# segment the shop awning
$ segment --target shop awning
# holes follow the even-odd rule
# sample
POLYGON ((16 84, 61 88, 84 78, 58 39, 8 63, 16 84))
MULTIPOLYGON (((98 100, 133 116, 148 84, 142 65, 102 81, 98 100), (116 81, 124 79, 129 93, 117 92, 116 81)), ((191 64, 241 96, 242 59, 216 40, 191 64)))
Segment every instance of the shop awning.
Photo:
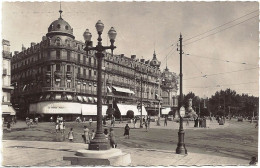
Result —
POLYGON ((0 106, 2 107, 2 114, 15 115, 16 115, 16 113, 13 107, 8 105, 4 105, 0 106))
POLYGON ((81 96, 77 96, 77 99, 82 102, 82 97, 81 96))
POLYGON ((133 94, 135 93, 131 90, 126 88, 117 87, 113 86, 113 89, 115 89, 115 91, 119 92, 130 93, 128 94, 133 94))
POLYGON ((55 96, 55 100, 61 100, 61 94, 56 94, 55 96))
POLYGON ((117 106, 121 114, 122 115, 126 115, 128 111, 133 111, 134 113, 134 115, 139 115, 138 108, 137 110, 137 105, 122 104, 117 104, 117 106))
POLYGON ((161 113, 165 115, 169 115, 168 114, 171 110, 171 108, 169 107, 165 107, 167 108, 161 109, 161 113))
POLYGON ((112 92, 112 90, 108 85, 107 87, 107 92, 110 93, 112 92))
POLYGON ((93 100, 94 98, 94 102, 97 102, 97 98, 94 97, 93 100))
POLYGON ((55 102, 51 101, 53 102, 41 102, 37 103, 37 113, 48 114, 81 114, 81 103, 71 102, 55 102))
MULTIPOLYGON (((97 105, 93 104, 82 104, 82 115, 97 115, 97 105)), ((106 105, 102 105, 102 115, 106 115, 106 113, 108 106, 106 105)))
POLYGON ((72 96, 71 95, 67 95, 67 99, 70 100, 72 100, 72 96))
POLYGON ((48 100, 50 99, 50 94, 48 94, 45 99, 48 100))
POLYGON ((88 97, 89 102, 92 103, 93 102, 93 98, 92 97, 88 97))
POLYGON ((83 99, 86 103, 88 100, 86 96, 83 96, 83 99))

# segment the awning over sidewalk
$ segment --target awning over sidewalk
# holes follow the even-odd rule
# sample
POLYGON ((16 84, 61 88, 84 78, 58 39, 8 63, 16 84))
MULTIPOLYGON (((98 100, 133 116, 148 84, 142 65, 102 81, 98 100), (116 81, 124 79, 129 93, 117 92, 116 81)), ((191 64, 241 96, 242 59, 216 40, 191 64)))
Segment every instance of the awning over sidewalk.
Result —
POLYGON ((170 107, 167 107, 163 109, 162 107, 161 113, 165 115, 169 115, 168 114, 171 110, 171 108, 170 107))
POLYGON ((41 102, 37 103, 37 113, 48 114, 81 114, 81 105, 80 103, 70 102, 41 102))
POLYGON ((86 96, 83 96, 83 100, 86 102, 88 102, 88 100, 86 96))
MULTIPOLYGON (((97 105, 93 104, 82 104, 82 115, 97 115, 97 105)), ((102 105, 102 115, 106 115, 106 112, 108 108, 108 106, 104 105, 102 105)))
POLYGON ((81 96, 77 96, 77 99, 82 102, 82 97, 81 96))
POLYGON ((133 91, 127 88, 124 88, 112 86, 114 87, 112 88, 116 90, 114 91, 121 92, 132 94, 135 94, 133 91))
POLYGON ((3 105, 1 106, 2 108, 2 114, 15 115, 16 115, 16 112, 12 106, 7 105, 3 105))
POLYGON ((134 113, 134 115, 139 115, 138 108, 137 110, 137 105, 122 104, 117 104, 117 106, 121 114, 122 115, 126 115, 128 111, 133 111, 134 113))

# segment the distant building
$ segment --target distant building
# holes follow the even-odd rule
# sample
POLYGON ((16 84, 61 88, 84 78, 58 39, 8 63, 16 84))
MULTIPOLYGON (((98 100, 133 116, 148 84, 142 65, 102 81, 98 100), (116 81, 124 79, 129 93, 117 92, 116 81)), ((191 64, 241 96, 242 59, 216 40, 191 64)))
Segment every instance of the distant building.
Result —
MULTIPOLYGON (((85 43, 75 40, 73 33, 73 28, 61 17, 51 23, 48 29, 48 33, 43 37, 40 43, 32 43, 29 48, 22 47, 22 52, 16 52, 12 58, 12 81, 15 85, 12 101, 19 106, 19 115, 24 118, 28 115, 39 115, 47 118, 54 115, 62 115, 68 119, 73 119, 77 116, 95 116, 97 109, 97 78, 97 61, 95 57, 95 53, 91 51, 88 54, 84 51, 85 43)), ((159 113, 158 106, 159 102, 156 98, 156 95, 161 96, 164 94, 164 100, 160 103, 170 106, 173 98, 166 99, 165 96, 173 96, 177 91, 176 84, 172 84, 173 88, 169 90, 163 83, 161 88, 156 79, 161 78, 160 63, 157 59, 155 52, 152 61, 138 60, 134 54, 130 58, 122 54, 113 56, 109 53, 105 53, 102 76, 103 76, 103 96, 102 100, 103 104, 102 113, 104 116, 108 107, 114 108, 117 114, 126 115, 127 111, 132 111, 137 115, 141 115, 136 106, 140 102, 141 94, 141 81, 143 88, 143 115, 159 113), (167 88, 167 94, 158 90, 167 88)), ((173 80, 170 82, 177 82, 173 80)))
POLYGON ((1 104, 2 112, 2 116, 5 120, 6 121, 11 120, 12 117, 15 116, 16 113, 12 106, 11 101, 10 103, 11 97, 11 92, 14 88, 15 87, 11 86, 11 61, 12 55, 10 51, 10 42, 6 40, 3 39, 2 42, 3 51, 2 52, 2 59, 3 57, 2 66, 3 69, 2 74, 2 106, 1 104))

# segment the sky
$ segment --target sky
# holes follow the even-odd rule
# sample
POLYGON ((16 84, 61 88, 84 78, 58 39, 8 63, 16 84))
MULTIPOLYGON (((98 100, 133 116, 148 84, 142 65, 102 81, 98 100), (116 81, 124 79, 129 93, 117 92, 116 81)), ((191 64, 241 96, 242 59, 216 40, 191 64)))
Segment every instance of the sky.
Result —
MULTIPOLYGON (((259 4, 256 2, 65 2, 61 1, 61 7, 63 11, 62 18, 69 23, 73 29, 76 40, 83 41, 83 32, 88 28, 93 36, 92 38, 94 45, 97 41, 97 34, 94 26, 99 19, 106 25, 102 35, 104 45, 110 45, 107 34, 110 27, 114 27, 117 32, 115 43, 117 47, 114 51, 115 54, 125 54, 125 56, 137 55, 138 59, 152 60, 154 49, 160 62, 161 60, 161 70, 166 69, 166 63, 169 70, 179 75, 180 71, 180 58, 177 44, 181 33, 183 38, 183 93, 193 92, 197 95, 203 98, 210 97, 217 91, 229 88, 240 94, 244 93, 255 96, 259 96, 259 70, 258 66, 259 60, 259 4)), ((41 41, 42 36, 46 35, 49 25, 55 20, 59 18, 60 2, 2 2, 2 38, 10 41, 11 45, 11 52, 17 51, 21 51, 22 46, 29 47, 31 42, 37 43, 41 41)))

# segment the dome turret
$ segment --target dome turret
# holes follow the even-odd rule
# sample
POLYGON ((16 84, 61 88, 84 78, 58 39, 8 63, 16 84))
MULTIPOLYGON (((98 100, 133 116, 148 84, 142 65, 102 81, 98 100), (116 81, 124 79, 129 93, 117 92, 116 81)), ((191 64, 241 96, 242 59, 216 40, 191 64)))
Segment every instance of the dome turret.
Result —
POLYGON ((151 66, 154 66, 158 68, 160 67, 161 62, 157 60, 155 51, 154 50, 153 58, 150 63, 151 66))
POLYGON ((73 28, 71 28, 71 26, 64 20, 63 19, 61 16, 62 11, 60 9, 59 13, 60 11, 60 18, 59 18, 51 23, 48 29, 48 33, 45 35, 48 37, 50 37, 54 35, 66 35, 72 37, 74 40, 75 38, 73 34, 73 28))

